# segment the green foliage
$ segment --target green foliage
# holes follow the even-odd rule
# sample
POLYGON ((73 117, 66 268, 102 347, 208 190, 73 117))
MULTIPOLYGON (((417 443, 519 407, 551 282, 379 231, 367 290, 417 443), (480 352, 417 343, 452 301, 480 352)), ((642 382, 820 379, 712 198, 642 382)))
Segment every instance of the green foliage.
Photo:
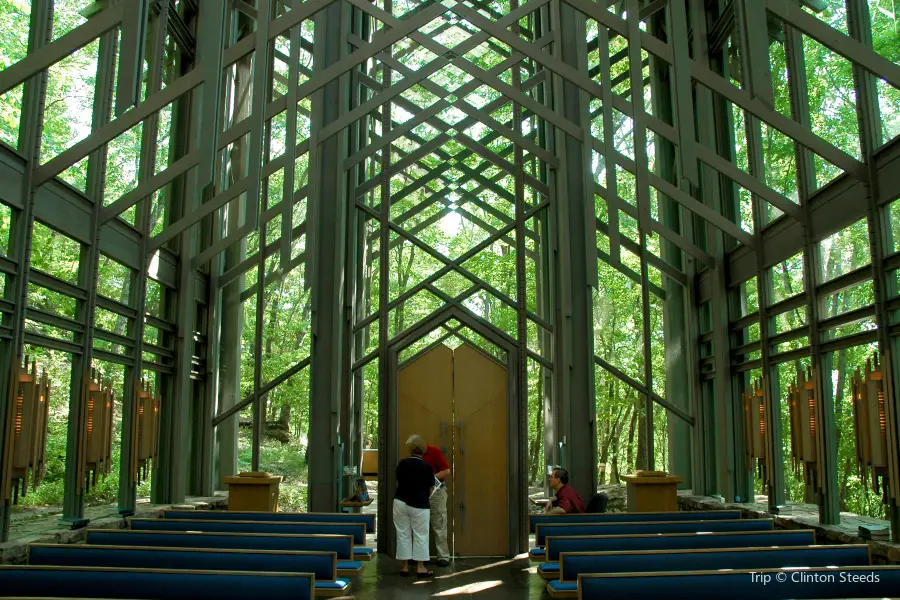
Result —
MULTIPOLYGON (((307 479, 308 469, 304 452, 297 443, 282 444, 274 440, 264 439, 260 445, 260 469, 276 475, 281 475, 283 479, 279 489, 279 510, 303 512, 307 510, 307 502, 308 496, 307 479)), ((252 442, 251 435, 247 429, 241 428, 238 444, 238 466, 239 472, 251 470, 252 442)))
MULTIPOLYGON (((388 179, 389 199, 377 187, 359 200, 374 209, 389 201, 391 219, 406 232, 390 231, 388 248, 381 248, 379 225, 373 219, 363 225, 359 243, 365 289, 355 301, 362 319, 383 309, 381 291, 389 303, 419 285, 444 265, 427 247, 455 260, 510 223, 515 213, 516 180, 469 149, 465 138, 475 139, 506 160, 514 160, 509 140, 472 120, 436 151, 388 179), (415 182, 434 169, 446 169, 442 178, 420 187, 415 182), (380 261, 388 261, 388 281, 380 280, 380 261)), ((687 338, 665 304, 682 292, 655 267, 640 264, 643 256, 659 258, 681 269, 680 253, 640 226, 628 209, 639 204, 636 176, 620 164, 615 167, 614 194, 629 206, 614 212, 620 238, 629 244, 612 263, 609 204, 597 195, 596 216, 607 229, 598 233, 597 245, 602 254, 593 301, 594 354, 630 379, 670 402, 683 402, 678 382, 688 375, 666 357, 665 346, 687 338), (643 291, 640 283, 644 267, 653 286, 643 291)), ((247 237, 241 261, 266 252, 266 257, 230 284, 249 294, 241 304, 240 394, 252 394, 258 380, 265 385, 310 355, 312 311, 307 272, 302 261, 288 270, 271 250, 280 244, 281 214, 247 237), (261 322, 261 346, 256 348, 257 325, 261 322), (260 292, 253 287, 261 276, 265 284, 260 292)), ((520 300, 542 320, 556 321, 544 292, 553 287, 540 265, 549 231, 541 213, 526 233, 525 281, 517 281, 517 230, 509 233, 463 263, 466 274, 448 274, 390 311, 387 326, 389 338, 402 334, 446 304, 439 292, 457 300, 492 327, 514 338, 521 334, 515 304, 520 300)), ((793 119, 789 77, 805 76, 806 98, 793 98, 809 115, 809 127, 824 141, 857 158, 861 157, 852 64, 811 38, 800 34, 804 73, 789 73, 784 43, 772 43, 770 57, 775 109, 793 119)), ((49 69, 40 158, 43 164, 88 135, 97 117, 94 107, 99 41, 94 41, 49 69)), ((646 464, 645 396, 635 388, 598 365, 595 374, 598 447, 603 481, 646 464)), ((306 507, 306 464, 301 451, 309 432, 309 368, 305 368, 264 396, 263 419, 287 428, 292 441, 284 445, 263 436, 261 468, 284 475, 281 507, 300 510, 306 507)), ((157 174, 171 159, 173 108, 162 109, 156 139, 147 141, 147 123, 138 124, 109 143, 102 203, 107 206, 138 185, 142 171, 157 174), (143 164, 142 150, 152 141, 158 146, 153 164, 143 164)), ((759 136, 763 181, 796 202, 800 202, 795 142, 770 125, 761 123, 757 132, 741 110, 730 106, 735 165, 751 173, 749 136, 759 136)), ((865 493, 853 460, 850 404, 846 399, 850 374, 871 349, 854 348, 836 353, 826 380, 834 386, 842 508, 881 516, 881 505, 865 493)), ((22 504, 53 505, 61 502, 72 358, 43 348, 29 348, 53 380, 48 474, 42 486, 22 504)), ((37 222, 32 243, 31 266, 54 277, 78 285, 83 266, 81 244, 37 222)), ((862 221, 820 244, 823 272, 814 275, 821 284, 868 263, 867 227, 862 221)), ((527 371, 529 474, 533 481, 541 480, 543 457, 543 406, 550 393, 547 371, 529 357, 527 371)), ((9 67, 26 55, 31 4, 28 0, 0 0, 0 69, 9 67)), ((609 132, 593 99, 590 132, 599 139, 610 138, 615 151, 633 160, 637 150, 648 152, 648 168, 658 174, 666 167, 652 137, 646 149, 635 148, 634 122, 616 109, 609 132)), ((897 10, 894 0, 868 0, 874 49, 890 61, 900 62, 897 10)), ((772 268, 764 296, 775 302, 802 293, 804 258, 801 253, 772 268)), ((373 360, 361 367, 364 440, 378 445, 379 364, 373 360)), ((103 255, 99 265, 98 293, 124 304, 132 304, 130 269, 103 255)), ((78 316, 76 299, 33 283, 28 289, 29 307, 71 318, 78 316)), ((880 81, 876 84, 883 142, 900 133, 900 91, 880 81)), ((823 319, 872 304, 871 281, 831 295, 822 302, 823 319)), ((17 148, 22 99, 22 86, 0 96, 0 141, 17 148)), ((653 411, 653 463, 664 469, 671 457, 669 430, 675 418, 657 403, 653 411)), ((495 90, 483 85, 465 99, 502 123, 510 122, 514 108, 495 90)), ((86 21, 79 13, 87 0, 54 0, 53 40, 86 21)), ((441 132, 426 123, 394 141, 388 154, 393 165, 441 132)), ((756 223, 748 190, 735 189, 734 219, 748 232, 779 217, 779 210, 767 205, 762 223, 756 223)), ((425 85, 411 85, 394 104, 392 118, 400 124, 412 116, 410 104, 424 108, 437 98, 425 85)), ((499 64, 509 47, 493 39, 469 51, 465 56, 485 71, 499 64)), ((163 319, 172 309, 165 287, 152 279, 147 286, 146 311, 163 319)), ((529 350, 552 361, 553 341, 533 319, 525 324, 529 350)), ((287 122, 285 113, 273 117, 266 146, 267 161, 284 153, 287 122)), ((417 70, 435 57, 404 39, 391 50, 410 69, 417 70)), ((87 495, 88 503, 113 502, 117 491, 119 446, 115 444, 114 472, 87 495)), ((806 306, 776 315, 769 332, 782 333, 807 325, 806 306)), ((150 231, 156 236, 170 217, 165 189, 150 200, 150 231)), ((612 64, 613 92, 631 97, 630 56, 612 64)), ((830 0, 819 18, 839 31, 848 32, 844 0, 830 0)), ((668 223, 691 218, 684 210, 673 215, 667 200, 654 190, 650 199, 654 219, 668 223)), ((837 167, 814 155, 811 193, 841 174, 837 167)), ((471 78, 454 65, 433 74, 431 81, 453 91, 471 78)), ((125 335, 126 318, 100 307, 93 316, 98 328, 125 335)), ((263 185, 267 210, 283 201, 283 167, 263 185)), ((760 297, 755 279, 738 292, 742 316, 758 312, 760 297)), ((357 360, 379 347, 378 320, 361 330, 357 360)), ((84 192, 87 182, 87 159, 64 172, 60 178, 84 192)), ((74 341, 73 332, 29 321, 29 331, 74 341)), ((6 206, 0 215, 0 249, 7 255, 12 211, 6 206)), ((469 36, 463 22, 436 37, 451 47, 469 36)), ((590 164, 595 183, 607 185, 607 162, 597 154, 590 164)), ((296 189, 309 184, 309 153, 296 162, 296 189)), ((648 87, 631 99, 662 120, 648 87)), ((250 446, 247 431, 240 431, 240 469, 250 469, 250 446)), ((478 9, 491 19, 510 10, 507 2, 487 2, 478 9)), ((825 334, 830 339, 871 328, 865 320, 825 334)), ((802 482, 788 469, 789 496, 796 501, 803 498, 802 482)), ((779 385, 785 390, 798 365, 791 363, 779 367, 779 385)), ((461 123, 467 116, 457 108, 447 108, 438 115, 448 123, 461 123)), ((627 38, 614 35, 605 53, 628 52, 627 38)), ((416 10, 422 3, 399 0, 392 5, 397 16, 416 10)), ((310 119, 301 113, 297 126, 298 141, 310 137, 310 119)), ((900 203, 891 206, 891 228, 900 240, 900 203)), ((804 337, 779 345, 778 352, 805 348, 809 339, 804 337)), ((526 152, 523 167, 532 177, 540 177, 537 161, 526 152)), ((306 250, 306 235, 300 234, 289 251, 293 259, 306 250)), ((289 217, 296 228, 306 220, 305 201, 289 217)), ((546 199, 526 185, 526 202, 531 207, 546 199)), ((161 332, 148 324, 144 340, 162 344, 161 332)), ((761 338, 759 322, 744 331, 745 342, 761 338)), ((600 48, 589 49, 588 68, 600 65, 600 48)), ((489 341, 466 331, 472 342, 495 353, 489 341)), ((121 393, 123 372, 105 365, 121 393)), ((368 163, 368 177, 375 177, 382 167, 379 159, 368 163)), ((116 440, 121 433, 121 403, 116 405, 116 440)), ((386 75, 382 64, 371 76, 383 84, 386 75)), ((311 54, 303 49, 301 62, 311 69, 311 54)), ((121 217, 133 226, 136 212, 132 209, 121 217)), ((306 21, 303 36, 312 40, 312 22, 306 21)), ((589 36, 597 35, 597 23, 589 19, 589 36)), ((289 45, 279 36, 278 49, 287 54, 289 45)), ((116 346, 103 341, 97 345, 115 353, 116 346)), ((542 125, 531 118, 528 135, 542 125)), ((511 84, 512 69, 498 76, 511 84)), ((285 94, 284 82, 275 82, 276 92, 285 94)), ((308 114, 312 106, 306 98, 300 104, 308 114)), ((741 86, 739 72, 731 80, 741 86)))

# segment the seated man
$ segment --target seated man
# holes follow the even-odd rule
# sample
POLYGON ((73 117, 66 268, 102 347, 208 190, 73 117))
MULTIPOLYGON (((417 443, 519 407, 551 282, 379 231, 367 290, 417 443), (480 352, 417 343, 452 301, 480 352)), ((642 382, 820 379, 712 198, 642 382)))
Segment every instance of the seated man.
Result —
POLYGON ((544 511, 548 514, 585 513, 585 508, 583 501, 574 489, 568 485, 569 477, 568 472, 564 469, 556 466, 548 477, 549 486, 555 491, 555 497, 550 499, 544 511))

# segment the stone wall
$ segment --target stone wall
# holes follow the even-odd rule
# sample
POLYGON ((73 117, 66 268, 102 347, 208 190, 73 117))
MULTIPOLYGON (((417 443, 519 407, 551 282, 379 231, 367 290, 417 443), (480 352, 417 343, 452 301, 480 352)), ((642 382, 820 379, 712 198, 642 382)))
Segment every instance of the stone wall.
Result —
POLYGON ((900 564, 900 544, 874 540, 865 540, 858 535, 858 527, 865 524, 886 526, 887 522, 872 518, 842 513, 840 525, 823 525, 818 522, 817 507, 802 505, 789 505, 790 514, 773 514, 768 512, 764 497, 758 497, 755 503, 725 503, 716 498, 704 496, 694 496, 688 492, 679 492, 678 502, 682 510, 741 510, 743 518, 772 518, 777 529, 814 529, 817 543, 822 544, 869 544, 871 560, 873 564, 900 564))
MULTIPOLYGON (((20 519, 13 518, 10 529, 10 541, 0 544, 0 564, 24 564, 26 560, 28 543, 45 543, 60 544, 84 542, 88 529, 123 529, 127 527, 127 518, 118 514, 114 505, 86 508, 85 517, 91 519, 86 527, 72 530, 60 518, 59 514, 34 518, 20 519)), ((189 497, 184 504, 166 505, 139 504, 133 518, 161 518, 165 510, 173 509, 186 510, 225 509, 229 498, 225 492, 212 497, 189 497)))

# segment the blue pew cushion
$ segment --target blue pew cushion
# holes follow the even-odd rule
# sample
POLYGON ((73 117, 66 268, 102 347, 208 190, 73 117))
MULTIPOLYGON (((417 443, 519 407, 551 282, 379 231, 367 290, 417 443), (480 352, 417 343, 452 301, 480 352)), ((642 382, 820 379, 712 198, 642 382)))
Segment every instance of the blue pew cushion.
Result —
POLYGON ((548 588, 553 592, 577 592, 578 584, 574 582, 569 582, 565 583, 558 580, 553 580, 548 583, 548 588))
POLYGON ((342 590, 349 586, 350 582, 345 579, 337 579, 334 581, 328 582, 316 581, 315 586, 317 590, 342 590))
POLYGON ((363 564, 362 561, 337 561, 337 570, 359 570, 363 568, 363 564))
POLYGON ((538 560, 543 561, 546 555, 546 550, 543 548, 534 548, 529 551, 529 556, 534 560, 538 560))
POLYGON ((560 579, 560 563, 546 563, 546 562, 539 565, 537 569, 538 574, 544 579, 560 579))
POLYGON ((354 559, 357 560, 368 561, 372 559, 374 554, 374 549, 366 547, 354 547, 354 559))
POLYGON ((545 562, 538 566, 538 571, 542 572, 559 574, 560 570, 560 565, 558 562, 554 563, 545 562))

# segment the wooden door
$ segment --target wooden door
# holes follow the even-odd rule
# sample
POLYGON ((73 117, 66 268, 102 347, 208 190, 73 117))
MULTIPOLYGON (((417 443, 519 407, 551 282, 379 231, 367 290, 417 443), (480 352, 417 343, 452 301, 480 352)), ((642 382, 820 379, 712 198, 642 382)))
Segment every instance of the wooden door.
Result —
MULTIPOLYGON (((441 447, 448 462, 452 460, 453 390, 453 351, 445 345, 439 345, 400 369, 398 383, 398 437, 400 458, 406 458, 408 450, 406 443, 411 434, 420 434, 428 445, 441 447)), ((448 543, 451 555, 454 550, 452 525, 448 524, 448 543)), ((448 486, 448 521, 453 497, 452 486, 448 486)), ((434 550, 432 541, 432 555, 434 550)))
POLYGON ((448 486, 448 542, 451 554, 459 556, 504 556, 508 554, 508 517, 507 402, 506 369, 470 345, 464 344, 454 351, 443 345, 437 346, 400 370, 398 380, 398 443, 401 457, 405 457, 407 438, 417 432, 430 445, 441 447, 452 468, 452 480, 448 486))
POLYGON ((505 368, 470 345, 464 344, 454 350, 454 407, 455 429, 453 474, 456 499, 453 508, 454 535, 457 555, 462 556, 504 556, 508 554, 508 519, 509 515, 507 437, 507 380, 505 368))

